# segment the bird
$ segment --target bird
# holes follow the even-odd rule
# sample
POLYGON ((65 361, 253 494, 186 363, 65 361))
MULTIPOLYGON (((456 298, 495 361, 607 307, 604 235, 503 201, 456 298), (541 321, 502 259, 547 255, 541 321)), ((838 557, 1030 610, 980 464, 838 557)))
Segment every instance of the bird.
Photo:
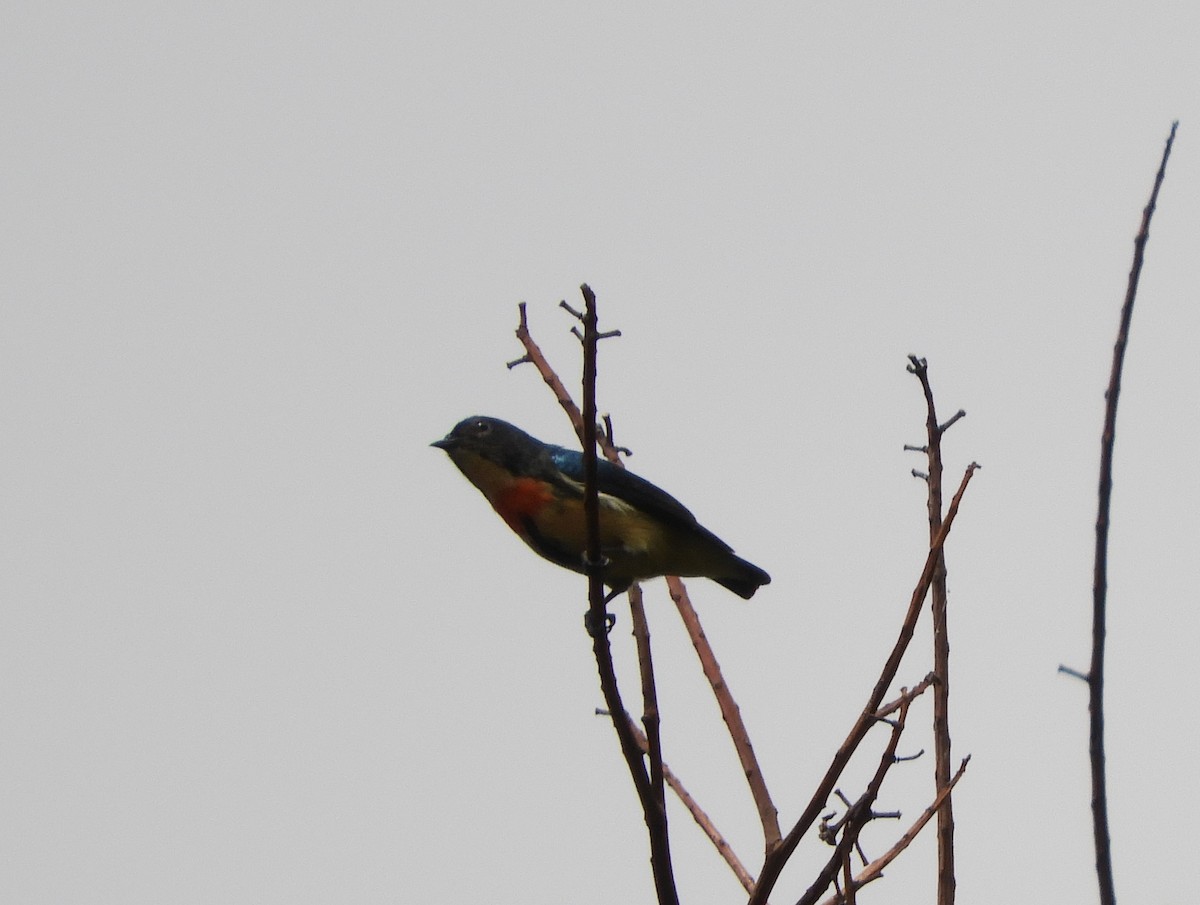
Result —
MULTIPOLYGON (((477 487, 513 532, 541 557, 569 570, 585 574, 584 466, 582 452, 540 441, 514 425, 493 417, 473 416, 462 420, 443 438, 430 444, 445 451, 464 476, 477 487)), ((760 586, 771 583, 770 576, 762 569, 735 555, 731 547, 702 525, 678 500, 652 483, 604 459, 597 460, 597 472, 601 552, 604 558, 603 581, 610 589, 607 600, 628 589, 634 581, 667 575, 709 578, 744 599, 750 599, 760 586)))

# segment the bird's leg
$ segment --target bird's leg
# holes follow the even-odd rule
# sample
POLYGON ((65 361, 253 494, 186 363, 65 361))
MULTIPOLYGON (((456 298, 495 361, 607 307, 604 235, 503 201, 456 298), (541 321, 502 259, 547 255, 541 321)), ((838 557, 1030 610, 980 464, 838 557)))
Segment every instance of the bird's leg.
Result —
MULTIPOLYGON (((605 635, 610 633, 616 622, 616 616, 605 611, 602 626, 598 624, 599 620, 594 619, 590 608, 585 615, 585 627, 589 635, 594 638, 601 629, 605 635)), ((624 586, 610 587, 611 591, 603 598, 603 606, 607 607, 608 603, 628 587, 628 582, 624 586)), ((584 574, 590 574, 592 565, 585 551, 583 556, 584 574)), ((599 563, 602 572, 608 566, 610 559, 602 554, 599 563)))

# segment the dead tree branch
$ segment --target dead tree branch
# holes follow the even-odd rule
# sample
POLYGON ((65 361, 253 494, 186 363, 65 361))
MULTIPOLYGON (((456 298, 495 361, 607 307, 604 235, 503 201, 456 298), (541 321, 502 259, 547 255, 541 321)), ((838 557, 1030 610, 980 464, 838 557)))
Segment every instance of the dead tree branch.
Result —
MULTIPOLYGON (((934 646, 933 657, 937 684, 934 690, 933 720, 935 789, 940 791, 950 780, 951 740, 949 728, 950 658, 947 604, 947 572, 944 553, 939 554, 931 587, 931 607, 934 646)), ((919 380, 926 404, 926 454, 928 471, 926 477, 928 518, 931 543, 941 528, 943 496, 943 463, 941 449, 941 439, 946 430, 966 414, 961 409, 944 424, 939 424, 926 361, 910 355, 909 369, 919 380)), ((955 894, 954 843, 954 824, 951 797, 947 794, 939 810, 937 834, 938 866, 937 905, 953 905, 955 894)))
MULTIPOLYGON (((780 837, 777 810, 772 802, 737 705, 721 673, 719 665, 681 580, 676 577, 668 577, 668 586, 717 700, 749 784, 763 827, 765 849, 769 851, 778 844, 780 837)), ((587 442, 582 432, 587 420, 575 405, 569 394, 530 334, 524 303, 519 306, 520 321, 516 334, 526 351, 522 358, 510 363, 509 367, 528 362, 533 363, 576 428, 586 450, 587 442)), ((614 446, 611 419, 605 416, 605 434, 598 438, 606 458, 624 468, 619 454, 621 448, 614 446)), ((562 302, 562 307, 581 319, 584 315, 562 302)), ((597 335, 597 339, 618 333, 614 331, 597 335)), ((750 875, 742 867, 739 880, 750 875)), ((651 770, 654 771, 654 755, 651 753, 651 770)), ((643 671, 643 684, 647 678, 643 671)))
POLYGON ((1148 203, 1144 209, 1140 229, 1135 238, 1135 250, 1127 287, 1106 395, 1105 419, 1102 436, 1093 585, 1093 647, 1088 679, 1089 688, 1090 740, 1089 746, 1092 778, 1092 809, 1097 872, 1101 905, 1115 905, 1115 887, 1112 873, 1111 846, 1108 820, 1105 763, 1103 705, 1104 663, 1106 627, 1107 551, 1111 502, 1113 457, 1117 406, 1132 314, 1149 234, 1149 227, 1157 202, 1178 124, 1174 122, 1167 139, 1148 203))
MULTIPOLYGON (((681 781, 671 770, 665 762, 662 767, 665 780, 700 828, 706 835, 748 893, 753 889, 754 881, 749 872, 712 821, 683 785, 681 781)), ((643 751, 648 750, 648 742, 645 735, 629 717, 635 737, 643 751)))
POLYGON ((705 634, 681 578, 672 576, 667 578, 669 591, 699 658, 703 673, 710 683, 723 719, 727 726, 758 812, 763 829, 765 853, 769 854, 778 846, 781 838, 777 812, 769 793, 738 706, 723 676, 718 662, 705 634))
MULTIPOLYGON (((933 801, 910 827, 887 852, 867 865, 852 881, 847 888, 853 891, 860 888, 882 876, 883 869, 895 860, 911 843, 939 809, 941 804, 961 778, 970 760, 969 754, 961 763, 957 771, 947 784, 937 794, 933 801)), ((824 900, 820 905, 844 905, 851 900, 835 895, 824 900)))
MULTIPOLYGON (((837 843, 834 851, 814 881, 798 901, 796 905, 815 905, 819 898, 834 881, 840 868, 849 873, 848 865, 859 836, 865 825, 877 816, 872 809, 888 771, 897 762, 896 753, 905 724, 912 697, 906 694, 902 696, 897 718, 891 723, 892 730, 876 771, 863 794, 848 809, 841 822, 841 838, 837 843)), ((848 898, 853 896, 853 883, 845 885, 843 892, 848 898)))
POLYGON ((643 701, 643 724, 647 743, 644 749, 649 761, 650 786, 657 810, 661 812, 665 823, 666 808, 663 760, 660 731, 660 718, 651 650, 649 629, 640 587, 635 584, 628 591, 634 637, 637 649, 643 701))
POLYGON ((914 590, 896 642, 869 697, 866 705, 839 749, 800 818, 776 848, 767 854, 756 887, 747 905, 764 905, 778 880, 783 868, 803 837, 816 820, 842 772, 856 749, 876 721, 875 715, 888 688, 894 679, 902 658, 911 640, 923 602, 929 590, 939 555, 951 529, 968 484, 978 466, 973 462, 966 470, 959 487, 952 500, 940 530, 929 550, 925 564, 914 590))
POLYGON ((584 437, 583 417, 561 380, 550 365, 539 347, 531 336, 528 326, 526 304, 522 301, 519 305, 519 325, 516 331, 516 336, 526 350, 526 354, 520 358, 508 363, 507 367, 511 369, 522 363, 533 363, 543 380, 553 393, 570 420, 582 444, 584 437))
MULTIPOLYGON (((586 284, 580 287, 585 300, 583 339, 584 350, 582 419, 584 471, 584 502, 587 537, 586 562, 589 604, 588 621, 603 694, 642 807, 650 842, 652 871, 660 905, 679 905, 670 855, 665 804, 655 791, 640 749, 634 738, 618 688, 606 626, 607 616, 603 583, 604 563, 600 544, 596 436, 596 402, 597 348, 599 336, 595 296, 586 284)), ((657 769, 661 782, 661 765, 657 769)))

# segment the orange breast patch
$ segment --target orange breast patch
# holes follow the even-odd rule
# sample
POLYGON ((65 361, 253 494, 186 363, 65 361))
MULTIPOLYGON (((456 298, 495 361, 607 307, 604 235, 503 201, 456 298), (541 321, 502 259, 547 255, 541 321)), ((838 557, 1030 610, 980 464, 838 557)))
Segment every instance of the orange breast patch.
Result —
POLYGON ((536 517, 545 505, 555 499, 551 489, 545 482, 532 478, 522 477, 514 480, 497 494, 493 502, 496 510, 513 530, 519 530, 520 523, 525 519, 536 517))

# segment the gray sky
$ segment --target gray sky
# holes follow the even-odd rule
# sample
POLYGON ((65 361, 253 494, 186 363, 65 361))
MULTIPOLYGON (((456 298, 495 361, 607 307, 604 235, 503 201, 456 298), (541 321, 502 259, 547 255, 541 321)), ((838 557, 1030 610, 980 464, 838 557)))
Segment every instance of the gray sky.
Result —
MULTIPOLYGON (((942 414, 969 411, 947 437, 948 482, 981 462, 950 544, 955 756, 974 755, 956 800, 962 901, 1088 901, 1092 889, 1085 686, 1054 671, 1088 664, 1095 483, 1104 386, 1135 233, 1171 120, 1183 121, 1152 234, 1121 401, 1111 559, 1109 747, 1118 888, 1148 901, 1197 899, 1192 872, 1196 731, 1184 707, 1195 680, 1200 522, 1196 235, 1200 235, 1200 11, 1184 2, 1026 4, 870 3, 697 7, 450 4, 48 4, 15 4, 1 16, 0 381, 0 900, 24 903, 277 903, 462 901, 607 903, 652 901, 644 828, 609 725, 591 715, 600 695, 583 623, 584 581, 529 554, 431 442, 469 413, 503 416, 547 441, 570 442, 570 428, 532 368, 511 371, 518 300, 565 379, 577 386, 577 346, 556 303, 587 281, 600 297, 602 324, 626 335, 603 345, 600 394, 638 473, 660 483, 775 580, 748 604, 703 580, 689 586, 748 724, 785 824, 794 819, 861 706, 893 639, 924 554, 924 496, 902 444, 922 441, 923 407, 905 355, 927 355, 942 414)), ((760 847, 757 819, 715 708, 661 582, 648 585, 668 759, 754 869, 760 847)), ((740 889, 683 812, 671 812, 679 883, 686 902, 738 902, 740 889)), ((931 838, 920 840, 863 901, 929 902, 933 879, 931 838)), ((896 768, 879 804, 914 818, 930 799, 930 759, 896 768)), ((775 897, 793 899, 822 850, 811 847, 775 897)), ((900 674, 911 685, 930 668, 924 631, 900 674)), ((627 614, 612 637, 632 696, 627 614)), ((876 826, 867 853, 882 853, 898 828, 876 826)), ((861 761, 842 786, 855 795, 871 763, 861 761)), ((902 747, 930 747, 918 730, 902 747)))

